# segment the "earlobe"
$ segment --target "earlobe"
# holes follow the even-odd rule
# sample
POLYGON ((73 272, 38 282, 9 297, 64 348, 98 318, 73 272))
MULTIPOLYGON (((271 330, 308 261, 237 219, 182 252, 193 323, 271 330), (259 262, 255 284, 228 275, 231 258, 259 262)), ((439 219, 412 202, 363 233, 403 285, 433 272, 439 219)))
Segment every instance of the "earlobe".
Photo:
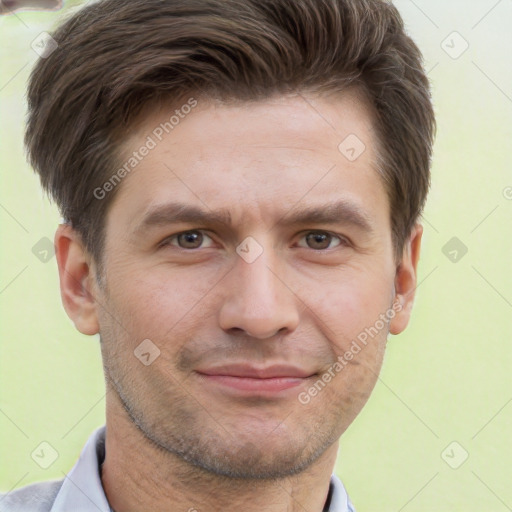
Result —
POLYGON ((395 281, 395 290, 396 294, 395 301, 400 304, 396 314, 390 323, 390 333, 394 335, 402 332, 408 326, 414 300, 417 283, 417 267, 419 259, 423 229, 422 225, 416 224, 412 230, 411 234, 404 247, 402 259, 396 270, 395 281))
POLYGON ((56 232, 54 241, 59 273, 61 296, 64 308, 76 327, 81 333, 89 335, 98 334, 99 328, 95 297, 94 277, 91 271, 90 259, 77 232, 69 224, 60 224, 56 232))

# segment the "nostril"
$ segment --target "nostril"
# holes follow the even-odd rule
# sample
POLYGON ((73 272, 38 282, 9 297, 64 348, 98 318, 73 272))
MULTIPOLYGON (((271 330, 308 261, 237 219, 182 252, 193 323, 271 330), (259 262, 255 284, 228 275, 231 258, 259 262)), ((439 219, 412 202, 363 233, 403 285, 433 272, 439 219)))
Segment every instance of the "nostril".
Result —
POLYGON ((244 330, 241 328, 237 327, 233 327, 229 329, 229 333, 235 335, 239 335, 244 333, 244 330))

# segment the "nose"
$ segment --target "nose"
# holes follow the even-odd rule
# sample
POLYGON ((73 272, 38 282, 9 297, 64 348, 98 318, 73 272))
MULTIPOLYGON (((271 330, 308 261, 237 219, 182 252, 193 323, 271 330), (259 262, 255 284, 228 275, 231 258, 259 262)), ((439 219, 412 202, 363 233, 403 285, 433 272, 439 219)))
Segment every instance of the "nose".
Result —
POLYGON ((265 339, 276 335, 294 331, 297 327, 299 322, 299 300, 290 289, 284 279, 282 264, 276 260, 271 249, 265 249, 261 255, 254 261, 250 263, 238 256, 234 267, 225 283, 227 292, 223 295, 223 301, 220 311, 219 322, 222 329, 231 334, 245 335, 260 339, 265 339))

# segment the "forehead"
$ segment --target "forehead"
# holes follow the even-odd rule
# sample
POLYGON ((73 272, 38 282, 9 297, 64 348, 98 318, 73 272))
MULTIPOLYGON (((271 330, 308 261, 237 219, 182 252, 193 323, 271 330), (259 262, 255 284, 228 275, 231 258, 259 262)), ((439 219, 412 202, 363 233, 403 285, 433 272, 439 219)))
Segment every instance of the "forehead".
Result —
POLYGON ((197 99, 194 108, 183 108, 187 103, 153 111, 137 124, 137 129, 123 145, 123 161, 127 162, 142 146, 152 146, 124 179, 113 206, 126 212, 132 226, 157 205, 177 199, 211 210, 229 208, 235 221, 250 222, 251 217, 271 221, 300 202, 314 207, 326 199, 348 198, 370 212, 387 210, 383 185, 376 169, 376 145, 371 110, 363 96, 352 90, 336 96, 324 96, 300 94, 274 97, 263 101, 227 104, 197 99))

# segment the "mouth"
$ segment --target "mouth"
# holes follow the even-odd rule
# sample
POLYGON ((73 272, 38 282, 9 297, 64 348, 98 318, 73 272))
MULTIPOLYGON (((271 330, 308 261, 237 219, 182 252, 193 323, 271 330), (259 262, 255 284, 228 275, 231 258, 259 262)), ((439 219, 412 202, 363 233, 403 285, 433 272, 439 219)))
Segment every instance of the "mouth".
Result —
POLYGON ((205 384, 221 388, 225 391, 253 395, 275 395, 297 387, 304 384, 317 374, 295 367, 280 365, 276 365, 264 368, 259 368, 246 365, 223 365, 225 366, 195 371, 205 384))

